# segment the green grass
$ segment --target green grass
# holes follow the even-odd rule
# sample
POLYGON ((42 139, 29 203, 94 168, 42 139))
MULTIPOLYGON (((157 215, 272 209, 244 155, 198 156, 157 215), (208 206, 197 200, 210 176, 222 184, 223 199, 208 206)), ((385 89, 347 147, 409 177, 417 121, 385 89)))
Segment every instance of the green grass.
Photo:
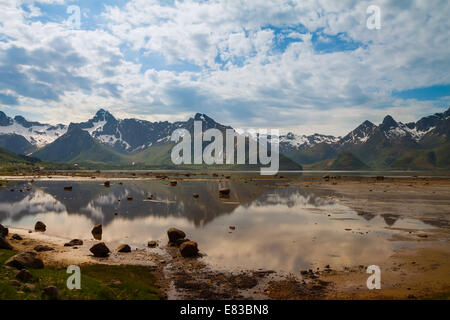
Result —
POLYGON ((66 273, 66 269, 45 268, 38 270, 29 270, 34 277, 29 283, 36 287, 31 290, 26 288, 25 283, 21 283, 21 287, 15 287, 10 284, 11 280, 15 280, 14 276, 17 270, 11 270, 3 267, 4 262, 9 258, 18 252, 7 250, 0 250, 0 300, 36 300, 43 299, 41 293, 43 288, 52 285, 58 287, 61 294, 62 299, 67 300, 157 300, 162 298, 162 295, 155 285, 155 278, 148 267, 140 266, 116 266, 96 264, 97 265, 81 265, 81 290, 69 290, 66 285, 67 278, 71 275, 66 273))

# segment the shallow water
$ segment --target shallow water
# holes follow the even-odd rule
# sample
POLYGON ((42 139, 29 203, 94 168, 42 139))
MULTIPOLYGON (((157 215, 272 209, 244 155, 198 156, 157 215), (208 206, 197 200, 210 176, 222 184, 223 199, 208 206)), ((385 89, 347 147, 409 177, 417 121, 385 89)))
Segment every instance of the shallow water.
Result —
POLYGON ((298 272, 302 269, 322 267, 328 264, 334 267, 349 265, 364 265, 380 263, 389 257, 397 245, 413 245, 406 242, 392 241, 392 235, 414 229, 435 228, 419 220, 405 219, 391 213, 382 215, 360 214, 338 202, 337 198, 322 190, 305 189, 296 187, 283 187, 264 181, 194 181, 182 180, 174 188, 166 181, 125 181, 122 185, 113 180, 108 189, 99 181, 40 181, 32 183, 18 182, 0 190, 0 223, 8 226, 32 229, 36 221, 41 220, 47 225, 47 234, 70 239, 75 238, 92 239, 91 230, 94 224, 103 224, 103 240, 113 244, 126 243, 136 247, 145 247, 148 240, 159 240, 164 244, 167 240, 166 232, 169 227, 176 227, 184 230, 189 238, 198 242, 201 251, 205 253, 205 260, 220 269, 270 269, 286 272, 298 272), (219 199, 218 188, 226 185, 232 190, 229 199, 219 199), (66 185, 72 185, 72 191, 63 190, 66 185), (193 193, 199 193, 199 199, 193 199, 193 193), (151 201, 146 200, 150 193, 153 197, 151 201), (130 195, 134 200, 127 200, 130 195))

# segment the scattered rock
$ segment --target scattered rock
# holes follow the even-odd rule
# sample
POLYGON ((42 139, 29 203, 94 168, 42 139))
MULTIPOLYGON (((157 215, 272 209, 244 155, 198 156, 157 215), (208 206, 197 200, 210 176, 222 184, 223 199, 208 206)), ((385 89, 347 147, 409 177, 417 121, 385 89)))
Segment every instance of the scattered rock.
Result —
POLYGON ((0 224, 0 238, 1 236, 6 237, 8 235, 9 231, 9 229, 0 224))
POLYGON ((23 290, 26 292, 30 292, 35 290, 36 288, 37 287, 33 284, 27 283, 25 284, 24 285, 23 290))
POLYGON ((123 244, 121 245, 117 248, 116 249, 117 252, 126 253, 127 253, 131 252, 131 248, 130 246, 126 244, 123 244))
POLYGON ((148 247, 153 248, 154 248, 158 246, 158 242, 156 241, 148 241, 148 247))
POLYGON ((39 221, 37 223, 36 221, 35 227, 35 231, 41 232, 45 232, 46 230, 46 226, 43 222, 39 221))
POLYGON ((42 260, 40 259, 36 253, 31 251, 27 251, 16 255, 12 257, 5 262, 5 265, 15 268, 20 270, 25 268, 38 269, 42 269, 44 268, 44 264, 42 260))
POLYGON ((176 228, 169 228, 167 232, 169 240, 169 242, 175 243, 177 240, 185 238, 186 234, 183 231, 176 228))
POLYGON ((70 241, 69 242, 64 244, 64 246, 69 247, 74 246, 83 245, 83 241, 79 239, 74 239, 70 241))
POLYGON ((10 283, 11 286, 20 287, 21 285, 19 281, 15 280, 11 280, 10 283))
POLYGON ((222 196, 226 196, 230 195, 230 189, 228 188, 220 188, 219 191, 219 195, 222 196))
POLYGON ((15 240, 20 241, 24 239, 20 236, 21 235, 16 234, 13 234, 11 237, 12 240, 15 240))
POLYGON ((15 276, 16 279, 21 281, 24 282, 30 281, 32 279, 32 275, 31 274, 28 270, 24 269, 18 271, 15 276))
POLYGON ((183 257, 193 257, 197 256, 199 251, 198 249, 198 245, 196 242, 192 241, 184 241, 180 246, 180 252, 183 257))
POLYGON ((38 245, 34 247, 34 250, 38 252, 52 251, 55 249, 46 245, 38 245))
POLYGON ((42 295, 47 298, 51 300, 59 300, 61 296, 60 297, 60 293, 57 287, 53 286, 47 286, 49 287, 45 287, 42 291, 42 295))
POLYGON ((91 247, 90 250, 96 258, 97 257, 108 257, 110 252, 110 251, 106 245, 104 244, 106 243, 100 242, 102 243, 98 243, 91 247))
POLYGON ((0 249, 12 250, 13 248, 6 239, 2 236, 0 236, 0 249))
POLYGON ((102 236, 102 225, 100 224, 96 225, 95 225, 91 232, 94 238, 94 239, 99 240, 101 240, 102 236))

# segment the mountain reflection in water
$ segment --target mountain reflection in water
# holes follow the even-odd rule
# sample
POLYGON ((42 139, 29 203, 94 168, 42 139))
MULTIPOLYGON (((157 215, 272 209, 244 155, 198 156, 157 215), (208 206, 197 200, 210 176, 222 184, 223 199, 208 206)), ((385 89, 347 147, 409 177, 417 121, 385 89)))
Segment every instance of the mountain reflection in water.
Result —
POLYGON ((108 189, 99 181, 70 182, 58 181, 41 181, 31 184, 19 183, 0 190, 0 224, 31 229, 38 220, 46 222, 48 234, 70 239, 75 238, 90 239, 92 226, 96 224, 103 224, 103 240, 114 244, 125 243, 143 248, 148 240, 160 240, 165 243, 167 229, 174 226, 184 230, 190 238, 198 242, 201 250, 206 253, 205 260, 220 268, 269 269, 296 273, 301 269, 329 264, 335 267, 351 264, 375 264, 391 255, 394 244, 389 239, 397 231, 386 227, 407 228, 430 228, 424 222, 402 218, 394 214, 374 215, 370 213, 358 213, 335 201, 327 192, 295 187, 280 187, 262 182, 242 181, 185 181, 179 182, 176 187, 169 186, 166 181, 127 181, 122 185, 114 181, 108 189), (219 187, 229 187, 231 191, 230 198, 218 198, 219 187), (63 190, 69 183, 72 187, 72 191, 63 190), (198 199, 193 199, 193 193, 200 194, 198 199), (231 231, 230 226, 235 226, 236 230, 231 231), (151 194, 153 199, 146 200, 151 194))

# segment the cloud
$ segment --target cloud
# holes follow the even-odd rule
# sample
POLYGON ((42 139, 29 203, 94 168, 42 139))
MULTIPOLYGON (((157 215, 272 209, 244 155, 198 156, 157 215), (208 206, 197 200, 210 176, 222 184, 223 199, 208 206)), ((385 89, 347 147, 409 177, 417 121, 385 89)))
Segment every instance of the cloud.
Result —
POLYGON ((84 120, 101 106, 118 115, 141 117, 150 120, 174 120, 191 113, 202 112, 209 114, 219 121, 237 127, 272 127, 304 133, 320 132, 343 135, 366 119, 377 122, 388 112, 401 121, 439 111, 448 105, 448 96, 440 95, 430 99, 401 95, 397 92, 421 92, 420 88, 450 85, 449 1, 355 1, 327 1, 321 0, 287 1, 178 1, 136 0, 102 3, 80 2, 81 11, 90 13, 82 17, 81 30, 70 30, 65 27, 65 7, 76 2, 49 1, 13 1, 0 3, 0 84, 12 97, 17 111, 48 110, 45 120, 52 122, 67 121, 67 111, 78 110, 71 121, 84 120), (366 26, 366 9, 371 3, 381 7, 381 30, 369 30, 366 26), (55 15, 48 19, 52 12, 63 12, 61 16, 55 15))

